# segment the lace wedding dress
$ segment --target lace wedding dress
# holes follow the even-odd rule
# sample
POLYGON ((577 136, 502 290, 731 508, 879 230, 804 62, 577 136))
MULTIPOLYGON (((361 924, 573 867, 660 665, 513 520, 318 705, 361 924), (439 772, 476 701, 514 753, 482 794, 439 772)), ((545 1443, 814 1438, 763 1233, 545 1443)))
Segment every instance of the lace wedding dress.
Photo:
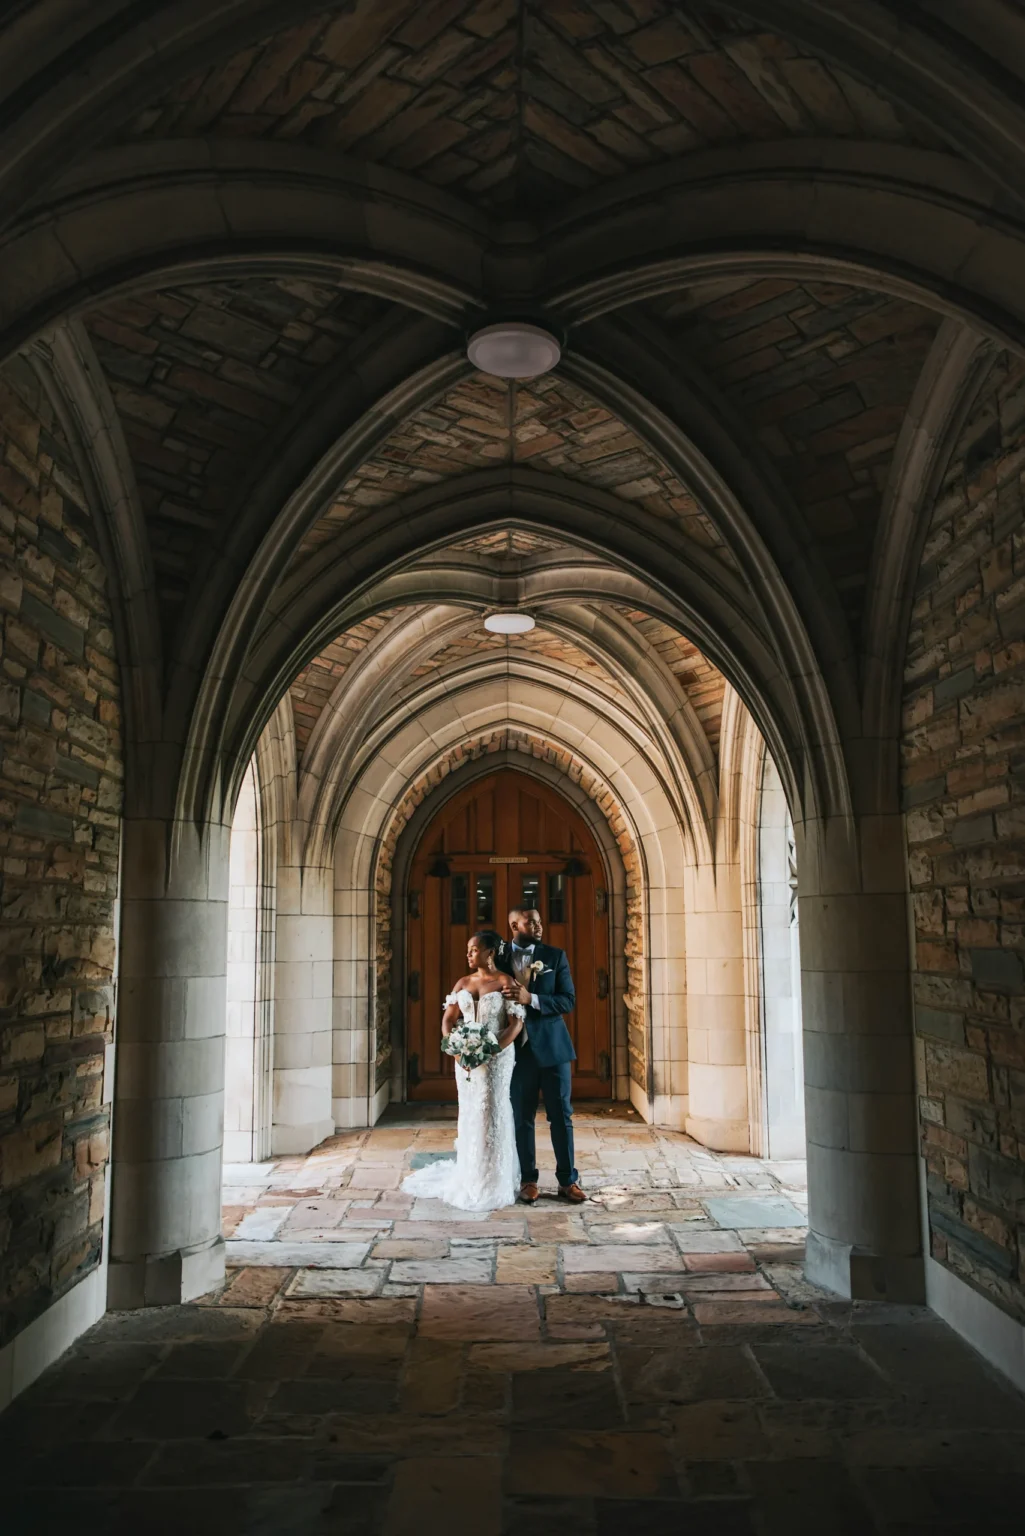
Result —
MULTIPOLYGON (((437 1161, 411 1173, 403 1182, 402 1190, 422 1198, 434 1198, 464 1210, 495 1210, 515 1203, 520 1185, 510 1087, 515 1055, 512 1044, 468 1074, 457 1061, 458 1119, 455 1160, 437 1161)), ((485 1023, 497 1036, 505 1026, 507 1016, 522 1018, 525 1011, 517 1004, 507 1004, 501 992, 490 992, 477 1002, 468 990, 461 989, 444 1000, 458 1005, 465 1023, 485 1023)))

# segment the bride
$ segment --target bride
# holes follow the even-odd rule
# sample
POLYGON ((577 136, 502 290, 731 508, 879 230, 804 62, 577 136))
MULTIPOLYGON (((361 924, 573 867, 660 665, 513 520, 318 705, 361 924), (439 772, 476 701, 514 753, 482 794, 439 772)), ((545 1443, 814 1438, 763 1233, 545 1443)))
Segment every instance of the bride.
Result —
POLYGON ((524 1008, 505 999, 501 990, 505 977, 495 963, 505 944, 494 930, 483 930, 472 935, 467 945, 468 974, 460 979, 446 1000, 441 1029, 445 1038, 459 1022, 486 1024, 497 1037, 500 1052, 468 1073, 457 1061, 458 1119, 455 1160, 437 1161, 409 1175, 402 1184, 403 1191, 424 1198, 434 1198, 465 1210, 495 1210, 515 1203, 520 1183, 510 1086, 514 1063, 512 1043, 523 1028, 524 1008))

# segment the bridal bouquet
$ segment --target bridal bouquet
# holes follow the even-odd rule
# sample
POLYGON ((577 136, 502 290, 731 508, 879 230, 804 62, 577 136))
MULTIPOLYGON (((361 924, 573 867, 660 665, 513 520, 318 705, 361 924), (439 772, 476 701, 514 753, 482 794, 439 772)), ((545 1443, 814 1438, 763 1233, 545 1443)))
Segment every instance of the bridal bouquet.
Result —
POLYGON ((479 1024, 462 1023, 441 1041, 443 1051, 459 1060, 469 1079, 471 1071, 499 1053, 498 1037, 487 1027, 479 1024))

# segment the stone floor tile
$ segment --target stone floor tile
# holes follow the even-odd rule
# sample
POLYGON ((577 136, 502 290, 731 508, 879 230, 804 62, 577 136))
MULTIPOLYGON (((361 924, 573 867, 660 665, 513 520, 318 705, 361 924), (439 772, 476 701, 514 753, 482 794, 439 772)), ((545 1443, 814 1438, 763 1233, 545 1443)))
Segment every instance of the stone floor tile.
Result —
POLYGON ((628 1221, 622 1221, 612 1224, 595 1224, 595 1229, 589 1233, 591 1243, 616 1246, 627 1244, 632 1245, 638 1244, 667 1246, 671 1244, 672 1239, 664 1223, 655 1219, 635 1219, 628 1221))
POLYGON ((404 1128, 380 1127, 373 1127, 366 1137, 366 1146, 370 1149, 403 1149, 408 1145, 410 1138, 410 1131, 404 1128))
POLYGON ((555 1344, 543 1343, 529 1344, 478 1343, 470 1346, 468 1363, 471 1368, 512 1373, 518 1371, 541 1371, 563 1367, 572 1367, 583 1370, 605 1368, 611 1363, 610 1347, 607 1342, 597 1343, 555 1344))
POLYGON ((543 1284, 556 1281, 558 1250, 553 1245, 539 1245, 504 1246, 498 1250, 497 1258, 496 1279, 499 1284, 517 1283, 530 1284, 543 1284))
POLYGON ((142 1383, 122 1410, 104 1430, 105 1437, 134 1440, 165 1440, 236 1436, 246 1432, 259 1410, 259 1383, 244 1381, 203 1381, 151 1380, 142 1383))
POLYGON ((151 1374, 151 1379, 183 1380, 222 1379, 232 1374, 242 1355, 248 1348, 248 1341, 235 1340, 194 1340, 174 1345, 151 1374))
MULTIPOLYGON (((750 1255, 743 1251, 718 1253, 714 1252, 685 1253, 685 1265, 689 1273, 699 1274, 752 1273, 755 1269, 755 1264, 750 1255)), ((772 1278, 771 1273, 768 1277, 771 1283, 772 1278)))
POLYGON ((285 1291, 289 1298, 302 1298, 348 1296, 372 1296, 377 1294, 385 1277, 385 1270, 370 1270, 300 1269, 285 1291))
MULTIPOLYGON (((301 1201, 292 1209, 285 1222, 282 1236, 290 1236, 294 1233, 300 1233, 307 1228, 322 1230, 337 1226, 348 1208, 339 1201, 323 1198, 301 1201)), ((249 1236, 247 1231, 243 1236, 249 1236)))
POLYGON ((348 1188, 355 1190, 388 1190, 397 1189, 403 1176, 401 1170, 380 1166, 367 1166, 360 1164, 353 1169, 348 1188))
POLYGON ((462 1386, 466 1370, 466 1347, 460 1341, 420 1337, 414 1340, 408 1352, 401 1384, 399 1408, 401 1413, 421 1415, 444 1415, 455 1411, 459 1405, 462 1386))
POLYGON ((593 1501, 585 1499, 524 1497, 505 1500, 504 1510, 504 1530, 507 1536, 595 1536, 595 1518, 593 1501))
POLYGON ((701 1325, 720 1325, 764 1327, 770 1325, 818 1325, 819 1319, 813 1312, 796 1312, 778 1300, 772 1291, 739 1296, 734 1295, 721 1300, 694 1299, 690 1305, 695 1319, 701 1325))
POLYGON ((101 1319, 87 1335, 88 1341, 114 1340, 122 1342, 143 1340, 171 1342, 194 1338, 225 1338, 237 1336, 255 1336, 264 1321, 262 1314, 253 1309, 226 1306, 217 1308, 195 1304, 140 1309, 128 1312, 109 1312, 101 1319))
POLYGON ((564 1323, 552 1322, 545 1326, 545 1337, 550 1340, 571 1342, 578 1341, 583 1342, 600 1339, 605 1336, 605 1328, 599 1323, 564 1323))
POLYGON ((691 1269, 688 1255, 687 1273, 680 1277, 679 1288, 689 1296, 700 1296, 732 1292, 750 1294, 762 1291, 772 1294, 768 1281, 759 1272, 718 1272, 694 1273, 691 1269))
POLYGON ((600 1499, 595 1501, 596 1536, 652 1536, 743 1536, 753 1536, 757 1528, 753 1522, 752 1501, 746 1498, 686 1500, 684 1501, 643 1501, 600 1499))
POLYGON ((510 1495, 602 1496, 614 1498, 651 1498, 673 1496, 678 1492, 677 1479, 665 1440, 657 1434, 628 1431, 611 1432, 515 1431, 511 1437, 506 1486, 510 1495))
POLYGON ((779 1243, 745 1242, 743 1246, 757 1263, 768 1265, 773 1264, 788 1264, 803 1265, 805 1256, 805 1246, 803 1238, 798 1243, 779 1243))
POLYGON ((159 1449, 141 1479, 143 1485, 179 1487, 184 1484, 203 1487, 214 1485, 239 1485, 293 1481, 302 1475, 309 1456, 308 1447, 301 1441, 240 1438, 215 1441, 192 1439, 172 1442, 159 1449))
POLYGON ((228 1282, 224 1290, 217 1298, 217 1304, 223 1306, 250 1307, 263 1307, 270 1304, 292 1272, 290 1268, 268 1266, 228 1270, 228 1282))
POLYGON ((741 1253, 746 1251, 738 1235, 732 1231, 709 1228, 699 1228, 690 1223, 683 1225, 676 1222, 669 1222, 669 1230, 679 1250, 685 1254, 723 1254, 732 1252, 741 1253))
POLYGON ((453 1257, 430 1260, 398 1260, 392 1263, 389 1278, 394 1283, 406 1283, 440 1285, 486 1285, 492 1280, 493 1264, 489 1258, 453 1257))
POLYGON ((803 1528, 827 1531, 836 1536, 863 1536, 875 1526, 872 1513, 846 1467, 839 1462, 802 1458, 788 1461, 754 1461, 746 1464, 745 1469, 757 1509, 760 1529, 768 1536, 781 1536, 794 1530, 794 1511, 800 1509, 803 1528))
POLYGON ((91 1399, 97 1402, 117 1402, 123 1400, 161 1362, 165 1348, 157 1343, 134 1342, 93 1344, 86 1338, 64 1357, 59 1368, 46 1371, 18 1401, 25 1403, 65 1403, 91 1399))
POLYGON ((447 1238, 441 1237, 434 1239, 417 1239, 383 1238, 373 1246, 371 1257, 392 1260, 401 1259, 434 1259, 446 1257, 449 1251, 449 1242, 447 1238))
POLYGON ((51 1444, 37 1448, 19 1447, 16 1454, 8 1455, 0 1452, 4 1490, 4 1518, 5 1530, 11 1490, 15 1488, 47 1489, 68 1488, 81 1489, 121 1487, 134 1481, 157 1453, 152 1442, 77 1440, 63 1440, 53 1443, 51 1417, 51 1444))
POLYGON ((886 1398, 894 1389, 881 1372, 873 1368, 856 1347, 843 1343, 823 1346, 808 1342, 754 1345, 751 1349, 777 1396, 789 1399, 886 1398))
POLYGON ((545 1319, 548 1324, 567 1322, 591 1322, 637 1314, 640 1308, 637 1296, 566 1294, 547 1296, 544 1302, 545 1319))
POLYGON ((477 1212, 459 1210, 436 1200, 419 1199, 414 1201, 410 1214, 409 1220, 414 1223, 429 1223, 438 1222, 453 1223, 480 1222, 481 1214, 477 1212))
POLYGON ((619 1290, 619 1275, 613 1272, 605 1273, 597 1272, 585 1273, 578 1274, 566 1274, 564 1280, 564 1290, 571 1294, 605 1294, 619 1290))
MULTIPOLYGON (((639 1267, 637 1247, 630 1244, 590 1244, 586 1248, 581 1245, 568 1245, 562 1249, 561 1255, 564 1271, 567 1275, 589 1272, 615 1272, 639 1267)), ((648 1244, 642 1260, 646 1270, 681 1274, 685 1268, 683 1258, 667 1244, 663 1247, 648 1244)))
POLYGON ((225 1243, 226 1261, 230 1264, 239 1266, 260 1265, 297 1267, 358 1268, 369 1254, 370 1242, 250 1242, 233 1240, 225 1243))
POLYGON ((588 1232, 579 1216, 562 1215, 556 1212, 538 1212, 534 1209, 527 1217, 527 1230, 531 1240, 543 1243, 576 1243, 589 1241, 588 1232))
POLYGON ((661 1345, 644 1347, 617 1344, 616 1357, 626 1400, 642 1403, 658 1402, 681 1403, 710 1398, 756 1398, 767 1394, 768 1389, 746 1350, 739 1346, 704 1346, 692 1341, 682 1347, 661 1345))
POLYGON ((500 1536, 502 1524, 501 1461, 497 1456, 475 1456, 411 1458, 400 1462, 395 1469, 394 1483, 381 1528, 383 1536, 425 1536, 425 1532, 449 1530, 473 1532, 473 1536, 500 1536))
POLYGON ((518 1428, 534 1431, 549 1428, 559 1431, 571 1425, 574 1431, 610 1430, 625 1424, 625 1417, 618 1395, 611 1363, 600 1365, 589 1364, 584 1370, 575 1365, 559 1367, 533 1368, 514 1371, 511 1384, 511 1423, 514 1434, 518 1428))
POLYGON ((540 1319, 536 1295, 532 1287, 508 1285, 502 1287, 441 1285, 427 1284, 424 1290, 418 1333, 425 1337, 454 1338, 468 1341, 540 1341, 540 1319))
POLYGON ((706 1197, 702 1202, 711 1217, 723 1227, 737 1229, 803 1227, 807 1225, 807 1217, 792 1201, 781 1196, 741 1196, 706 1197))
POLYGON ((331 1321, 368 1324, 410 1330, 415 1322, 416 1303, 414 1299, 378 1297, 373 1298, 353 1297, 326 1298, 313 1300, 286 1300, 280 1305, 271 1322, 278 1325, 286 1321, 331 1321))
POLYGON ((263 1331, 237 1368, 236 1378, 246 1380, 276 1381, 304 1374, 324 1332, 324 1320, 307 1318, 278 1320, 282 1317, 280 1311, 274 1326, 263 1331))
POLYGON ((677 1455, 684 1462, 709 1462, 745 1460, 767 1455, 769 1443, 762 1428, 755 1406, 750 1403, 706 1398, 700 1401, 673 1408, 669 1416, 672 1440, 677 1455))
POLYGON ((459 1223, 453 1230, 451 1236, 454 1241, 465 1242, 485 1239, 505 1243, 518 1243, 528 1240, 528 1230, 524 1221, 514 1220, 479 1220, 471 1223, 459 1223))

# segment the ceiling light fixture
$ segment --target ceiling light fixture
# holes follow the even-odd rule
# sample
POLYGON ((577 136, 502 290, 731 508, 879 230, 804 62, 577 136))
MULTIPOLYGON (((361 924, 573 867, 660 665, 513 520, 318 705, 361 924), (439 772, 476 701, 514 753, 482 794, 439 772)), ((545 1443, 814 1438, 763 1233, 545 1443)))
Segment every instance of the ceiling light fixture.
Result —
POLYGON ((467 355, 474 367, 489 375, 512 379, 531 379, 547 373, 559 363, 562 348, 555 336, 541 327, 523 322, 508 321, 487 326, 471 335, 467 347, 467 355))
POLYGON ((501 611, 488 614, 484 620, 484 626, 489 632, 505 635, 521 634, 531 631, 535 626, 535 619, 528 613, 516 611, 501 611))

